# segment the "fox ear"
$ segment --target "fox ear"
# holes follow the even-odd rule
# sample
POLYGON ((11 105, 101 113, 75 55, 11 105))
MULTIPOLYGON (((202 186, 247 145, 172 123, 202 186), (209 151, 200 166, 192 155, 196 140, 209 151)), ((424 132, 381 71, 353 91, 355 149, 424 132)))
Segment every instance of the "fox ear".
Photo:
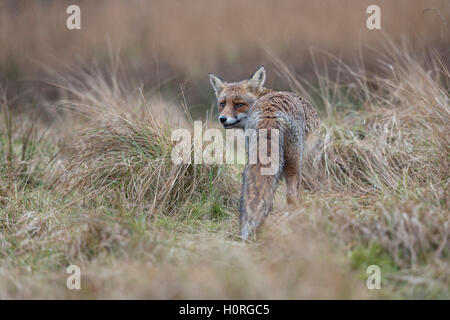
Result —
POLYGON ((262 65, 250 78, 248 81, 248 84, 251 88, 256 89, 257 89, 263 86, 266 78, 266 72, 264 67, 262 65))
POLYGON ((217 97, 220 93, 224 87, 224 81, 219 77, 211 73, 209 74, 210 82, 215 92, 216 96, 217 97))

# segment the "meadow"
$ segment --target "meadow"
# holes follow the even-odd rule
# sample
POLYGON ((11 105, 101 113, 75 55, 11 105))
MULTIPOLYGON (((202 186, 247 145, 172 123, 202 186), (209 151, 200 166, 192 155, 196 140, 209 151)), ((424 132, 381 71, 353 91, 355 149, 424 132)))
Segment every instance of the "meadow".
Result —
POLYGON ((196 1, 80 1, 83 29, 71 32, 65 28, 66 8, 70 1, 1 2, 0 10, 0 299, 209 299, 213 298, 252 299, 450 299, 449 149, 450 144, 449 67, 449 37, 450 3, 443 1, 342 1, 338 7, 334 1, 231 1, 226 2, 196 1), (230 80, 246 79, 261 63, 267 68, 269 87, 297 92, 310 100, 320 113, 322 142, 317 152, 306 155, 301 209, 286 206, 284 183, 280 184, 274 210, 256 235, 244 243, 238 236, 241 165, 175 165, 171 159, 173 130, 180 127, 192 130, 193 119, 201 119, 207 127, 219 128, 213 92, 208 80, 208 71, 230 80), (380 4, 383 30, 370 31, 365 28, 367 4, 380 4), (369 265, 379 265, 382 277, 380 290, 369 290, 365 284, 369 265), (81 267, 81 290, 69 290, 66 286, 68 265, 81 267))

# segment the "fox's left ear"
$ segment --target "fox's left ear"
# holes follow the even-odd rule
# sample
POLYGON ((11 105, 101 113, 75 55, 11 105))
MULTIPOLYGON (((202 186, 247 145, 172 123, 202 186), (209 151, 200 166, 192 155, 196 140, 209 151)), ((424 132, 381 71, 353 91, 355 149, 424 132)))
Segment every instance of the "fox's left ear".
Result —
POLYGON ((249 88, 250 87, 254 89, 257 89, 263 86, 266 78, 266 72, 264 67, 262 65, 250 78, 248 81, 249 88))

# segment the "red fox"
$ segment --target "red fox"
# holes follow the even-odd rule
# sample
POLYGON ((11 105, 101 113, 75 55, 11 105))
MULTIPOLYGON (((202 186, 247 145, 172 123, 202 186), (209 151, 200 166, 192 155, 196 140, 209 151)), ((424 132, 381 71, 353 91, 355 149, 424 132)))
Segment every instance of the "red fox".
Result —
MULTIPOLYGON (((258 131, 262 129, 267 130, 269 140, 271 130, 277 129, 279 165, 273 175, 262 175, 260 169, 265 166, 260 163, 252 164, 248 162, 244 170, 240 206, 240 234, 243 239, 247 239, 251 233, 259 227, 271 210, 275 193, 280 177, 284 177, 287 189, 287 203, 293 205, 298 205, 300 201, 301 171, 306 140, 315 135, 320 123, 318 114, 308 101, 294 93, 274 91, 263 87, 266 77, 265 67, 260 67, 249 79, 237 82, 229 83, 210 73, 210 81, 216 94, 219 114, 218 120, 222 123, 225 129, 233 128, 252 129, 258 131)), ((267 151, 271 151, 268 144, 267 151)))

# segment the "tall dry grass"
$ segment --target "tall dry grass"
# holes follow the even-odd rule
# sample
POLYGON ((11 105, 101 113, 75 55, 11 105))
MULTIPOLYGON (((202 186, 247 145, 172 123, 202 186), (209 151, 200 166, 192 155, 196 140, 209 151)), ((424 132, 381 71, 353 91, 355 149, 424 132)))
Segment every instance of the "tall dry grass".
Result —
MULTIPOLYGON (((315 88, 306 81, 297 81, 280 59, 269 52, 274 62, 291 82, 295 91, 308 94, 323 111, 322 142, 306 157, 303 178, 304 187, 311 192, 309 199, 312 204, 301 212, 320 216, 313 218, 337 236, 338 241, 355 248, 362 242, 375 249, 376 255, 386 252, 393 263, 389 268, 401 271, 392 278, 410 284, 417 283, 429 288, 439 283, 443 284, 444 292, 448 292, 450 275, 447 271, 448 267, 450 242, 449 197, 449 170, 450 120, 449 85, 450 75, 446 66, 435 51, 424 57, 412 53, 411 48, 398 46, 389 41, 388 50, 378 58, 379 68, 375 75, 368 75, 365 70, 348 66, 340 60, 332 57, 338 72, 334 80, 321 68, 320 53, 315 58, 319 88, 315 88)), ((358 249, 354 258, 358 260, 358 249)), ((330 69, 329 61, 325 66, 330 69)))
POLYGON ((325 190, 363 194, 383 193, 404 194, 409 190, 429 191, 435 199, 449 196, 444 194, 447 184, 449 142, 450 114, 448 91, 449 73, 439 56, 430 57, 428 63, 416 56, 407 48, 401 48, 392 44, 389 54, 379 59, 380 70, 376 76, 367 76, 363 71, 352 68, 338 61, 336 67, 342 71, 336 78, 346 79, 344 84, 319 75, 320 89, 316 92, 317 104, 323 106, 325 113, 325 124, 323 128, 323 141, 319 151, 308 159, 304 182, 306 187, 316 191, 325 190), (438 192, 432 188, 437 185, 444 187, 438 192))
POLYGON ((171 140, 173 130, 182 125, 193 130, 188 110, 155 99, 147 100, 140 86, 120 79, 117 75, 117 61, 109 73, 98 70, 68 72, 54 76, 62 82, 57 85, 67 97, 58 104, 68 111, 73 112, 85 122, 84 127, 74 140, 68 143, 55 158, 55 163, 63 158, 63 173, 54 182, 55 189, 64 188, 71 190, 75 188, 83 192, 85 199, 97 198, 99 195, 117 197, 131 205, 143 205, 151 212, 169 214, 183 206, 186 210, 186 205, 202 197, 216 197, 221 206, 236 203, 237 185, 222 165, 174 164, 171 157, 176 142, 171 140), (226 192, 213 193, 215 184, 228 186, 226 192))

